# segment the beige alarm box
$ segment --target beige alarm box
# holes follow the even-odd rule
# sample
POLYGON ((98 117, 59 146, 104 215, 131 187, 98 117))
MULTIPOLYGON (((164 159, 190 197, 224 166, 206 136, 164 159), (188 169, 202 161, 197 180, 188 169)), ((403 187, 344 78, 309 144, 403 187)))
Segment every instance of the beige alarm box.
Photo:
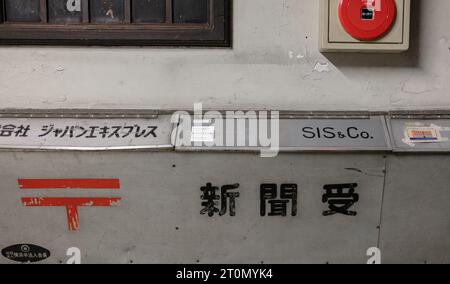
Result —
MULTIPOLYGON (((410 21, 411 0, 394 0, 395 4, 395 16, 387 31, 380 36, 374 39, 358 39, 345 27, 345 23, 342 19, 339 13, 340 5, 340 1, 346 0, 320 0, 320 39, 319 48, 321 52, 402 52, 409 49, 410 21)), ((361 17, 363 25, 372 19, 373 14, 367 12, 367 9, 361 9, 361 15, 358 9, 350 11, 355 19, 352 23, 358 23, 358 17, 361 17)), ((370 0, 374 3, 380 0, 370 0)), ((363 1, 361 0, 352 0, 355 1, 363 1)))

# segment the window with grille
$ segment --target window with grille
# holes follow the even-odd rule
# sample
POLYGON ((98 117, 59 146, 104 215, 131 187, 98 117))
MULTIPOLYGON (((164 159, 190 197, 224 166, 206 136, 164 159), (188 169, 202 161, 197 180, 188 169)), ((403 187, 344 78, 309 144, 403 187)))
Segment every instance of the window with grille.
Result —
POLYGON ((0 0, 0 44, 41 44, 72 45, 157 45, 188 46, 219 46, 227 47, 231 45, 231 0, 0 0))

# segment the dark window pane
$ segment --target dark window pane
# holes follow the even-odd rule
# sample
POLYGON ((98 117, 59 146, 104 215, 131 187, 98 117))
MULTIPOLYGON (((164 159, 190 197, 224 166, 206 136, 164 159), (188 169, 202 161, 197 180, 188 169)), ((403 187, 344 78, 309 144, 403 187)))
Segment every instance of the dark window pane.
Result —
POLYGON ((40 22, 40 7, 39 0, 5 0, 6 13, 6 17, 7 21, 16 22, 40 22))
POLYGON ((176 23, 206 23, 207 21, 208 0, 173 0, 173 21, 176 23))
POLYGON ((48 0, 48 10, 49 22, 54 23, 78 23, 82 22, 81 4, 81 0, 48 0))
POLYGON ((4 15, 3 11, 4 7, 3 4, 4 6, 3 0, 0 0, 0 22, 3 22, 4 20, 4 15))
POLYGON ((165 21, 166 0, 132 0, 132 22, 139 23, 161 23, 165 21))
POLYGON ((122 23, 124 20, 124 0, 91 0, 90 2, 91 22, 96 23, 122 23))

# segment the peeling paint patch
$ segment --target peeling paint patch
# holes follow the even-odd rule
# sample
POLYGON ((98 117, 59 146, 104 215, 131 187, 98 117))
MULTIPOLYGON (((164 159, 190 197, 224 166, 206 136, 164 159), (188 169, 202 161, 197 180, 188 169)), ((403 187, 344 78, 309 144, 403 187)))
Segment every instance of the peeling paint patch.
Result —
POLYGON ((305 55, 301 54, 302 53, 295 54, 295 52, 293 51, 289 51, 288 54, 289 58, 292 59, 301 59, 305 58, 305 55))
POLYGON ((293 51, 289 51, 288 54, 289 58, 292 59, 294 58, 294 52, 293 51))
POLYGON ((317 62, 317 63, 314 68, 314 71, 321 73, 326 72, 330 72, 329 68, 329 64, 327 63, 317 62))

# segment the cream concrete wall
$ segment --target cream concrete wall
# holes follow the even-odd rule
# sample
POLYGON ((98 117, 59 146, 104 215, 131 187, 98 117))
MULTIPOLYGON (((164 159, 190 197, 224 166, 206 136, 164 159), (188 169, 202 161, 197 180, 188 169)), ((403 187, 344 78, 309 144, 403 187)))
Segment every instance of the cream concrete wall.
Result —
POLYGON ((413 0, 411 50, 404 54, 372 55, 338 54, 322 54, 318 52, 318 0, 234 0, 234 49, 195 49, 132 47, 0 47, 0 108, 133 108, 156 109, 191 109, 194 102, 202 102, 207 109, 253 109, 272 108, 286 110, 381 110, 404 109, 441 109, 450 107, 450 2, 446 0, 413 0))

